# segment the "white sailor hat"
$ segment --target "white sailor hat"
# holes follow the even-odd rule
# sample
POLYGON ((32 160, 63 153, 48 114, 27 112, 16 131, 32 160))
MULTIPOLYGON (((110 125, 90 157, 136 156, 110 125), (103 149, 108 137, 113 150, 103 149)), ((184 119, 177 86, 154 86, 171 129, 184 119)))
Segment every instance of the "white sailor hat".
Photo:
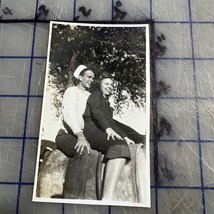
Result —
POLYGON ((87 68, 85 65, 79 65, 74 72, 73 75, 75 78, 79 79, 79 76, 82 71, 87 68))

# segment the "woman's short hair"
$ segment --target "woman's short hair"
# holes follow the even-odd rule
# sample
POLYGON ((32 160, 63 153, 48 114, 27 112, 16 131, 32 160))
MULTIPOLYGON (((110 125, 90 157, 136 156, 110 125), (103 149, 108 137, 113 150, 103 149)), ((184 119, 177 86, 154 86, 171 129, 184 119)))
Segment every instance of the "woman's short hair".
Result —
POLYGON ((99 89, 101 88, 101 83, 103 79, 108 79, 109 78, 113 80, 115 79, 111 76, 112 75, 107 72, 102 72, 104 73, 101 73, 98 77, 96 81, 96 88, 99 89))

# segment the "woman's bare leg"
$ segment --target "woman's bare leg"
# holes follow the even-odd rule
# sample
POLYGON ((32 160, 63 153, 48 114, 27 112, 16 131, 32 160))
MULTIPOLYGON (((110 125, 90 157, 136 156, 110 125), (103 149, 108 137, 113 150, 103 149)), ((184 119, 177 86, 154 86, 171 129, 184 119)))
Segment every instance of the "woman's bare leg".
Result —
POLYGON ((114 159, 108 160, 108 161, 106 165, 105 176, 104 181, 103 196, 103 200, 113 200, 114 191, 116 187, 118 180, 121 174, 122 169, 125 164, 126 160, 125 158, 116 158, 118 159, 114 159))

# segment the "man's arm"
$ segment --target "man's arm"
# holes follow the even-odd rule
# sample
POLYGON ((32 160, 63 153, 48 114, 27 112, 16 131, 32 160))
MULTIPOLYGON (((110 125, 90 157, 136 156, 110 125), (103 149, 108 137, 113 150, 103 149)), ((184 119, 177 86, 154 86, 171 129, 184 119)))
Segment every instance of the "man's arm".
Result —
POLYGON ((62 113, 63 119, 75 135, 79 132, 82 131, 79 123, 77 111, 78 111, 78 103, 77 96, 74 89, 72 88, 66 90, 64 96, 63 95, 62 113))
POLYGON ((63 119, 65 122, 76 136, 77 136, 77 143, 74 148, 75 148, 78 153, 82 154, 82 153, 85 147, 87 150, 89 154, 90 150, 90 146, 84 135, 79 123, 78 116, 78 112, 77 114, 78 108, 78 103, 77 96, 74 89, 73 91, 72 89, 66 91, 63 98, 63 102, 62 111, 63 119))
POLYGON ((84 135, 82 131, 81 131, 76 134, 78 139, 77 142, 77 143, 74 148, 77 152, 81 155, 85 147, 87 150, 88 154, 90 154, 90 145, 84 135))

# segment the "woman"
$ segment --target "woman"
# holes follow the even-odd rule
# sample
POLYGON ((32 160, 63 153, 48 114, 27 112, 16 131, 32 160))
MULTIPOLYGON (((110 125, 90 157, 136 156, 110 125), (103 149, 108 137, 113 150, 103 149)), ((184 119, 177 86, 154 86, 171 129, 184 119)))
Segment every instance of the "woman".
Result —
POLYGON ((133 144, 134 142, 118 127, 116 122, 113 119, 113 110, 109 104, 108 99, 112 92, 113 88, 113 82, 112 77, 105 73, 99 79, 99 90, 92 92, 88 99, 87 103, 86 110, 83 116, 85 124, 84 133, 86 138, 90 144, 91 148, 101 152, 105 155, 106 167, 104 184, 103 189, 103 200, 113 200, 113 193, 122 170, 123 166, 131 159, 130 150, 127 144, 133 144))

